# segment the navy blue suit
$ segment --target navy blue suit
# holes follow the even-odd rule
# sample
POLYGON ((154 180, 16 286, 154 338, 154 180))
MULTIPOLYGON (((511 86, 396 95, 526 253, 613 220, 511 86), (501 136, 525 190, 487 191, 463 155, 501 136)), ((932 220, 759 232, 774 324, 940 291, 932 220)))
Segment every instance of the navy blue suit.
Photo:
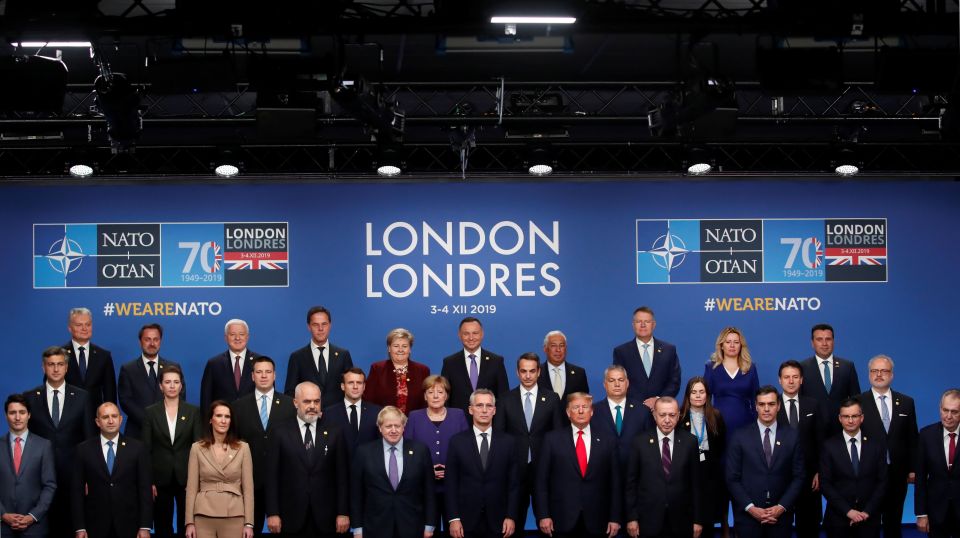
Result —
POLYGON ((629 380, 628 396, 639 401, 658 396, 668 396, 675 397, 680 389, 681 369, 675 345, 655 338, 651 340, 652 367, 650 377, 645 371, 636 338, 629 341, 613 349, 613 364, 624 366, 629 380))
POLYGON ((547 517, 553 520, 555 535, 566 535, 576 532, 578 523, 582 519, 583 529, 587 535, 605 535, 608 522, 620 522, 623 496, 622 478, 617 451, 617 439, 607 431, 591 428, 591 445, 586 474, 582 477, 577 459, 574 440, 573 427, 563 427, 546 434, 536 464, 536 477, 534 495, 534 511, 537 522, 547 517))
MULTIPOLYGON (((565 380, 563 394, 558 395, 565 405, 567 395, 576 392, 589 393, 589 384, 587 375, 585 369, 568 361, 564 361, 565 380)), ((552 375, 550 371, 550 362, 544 361, 541 365, 541 371, 538 380, 538 385, 541 390, 553 391, 552 382, 552 375)))
POLYGON ((234 367, 235 361, 233 352, 228 350, 209 359, 205 366, 201 382, 201 412, 205 417, 209 410, 210 404, 216 400, 223 400, 230 403, 242 396, 253 392, 255 388, 252 378, 252 359, 259 355, 247 349, 242 365, 239 391, 234 382, 234 367))
POLYGON ((880 511, 887 483, 886 447, 881 439, 863 435, 858 447, 859 467, 855 474, 845 435, 839 434, 826 440, 820 454, 820 483, 827 505, 823 525, 829 538, 860 537, 876 537, 880 536, 880 511), (850 509, 866 512, 870 517, 865 521, 851 526, 847 513, 850 509))
POLYGON ((662 462, 662 444, 659 440, 659 431, 655 428, 634 438, 630 451, 625 486, 625 521, 639 521, 640 536, 648 537, 667 536, 692 536, 693 524, 703 524, 702 491, 702 475, 699 463, 699 449, 696 437, 685 430, 675 429, 669 478, 665 474, 662 462))
POLYGON ((117 403, 117 384, 115 370, 111 352, 89 342, 85 345, 87 366, 86 375, 81 378, 78 358, 74 352, 72 340, 61 346, 66 350, 67 360, 69 365, 65 378, 67 383, 83 389, 87 391, 94 409, 104 402, 110 402, 117 403))
POLYGON ((358 431, 352 428, 349 421, 349 412, 343 400, 326 408, 323 412, 323 422, 335 425, 343 431, 348 452, 352 457, 358 446, 381 438, 380 432, 377 426, 377 416, 382 408, 378 405, 363 400, 359 402, 360 409, 358 431))
MULTIPOLYGON (((819 472, 820 458, 820 449, 826 437, 826 427, 823 421, 823 403, 810 396, 797 395, 798 415, 799 422, 798 426, 801 448, 803 452, 806 473, 803 486, 796 502, 794 518, 798 538, 819 538, 822 515, 822 507, 821 490, 812 491, 812 478, 819 472)), ((780 409, 776 418, 779 424, 789 424, 790 398, 780 395, 780 409)), ((837 422, 835 415, 832 421, 837 422)))
POLYGON ((785 424, 777 424, 771 466, 767 465, 763 451, 761 434, 757 422, 745 426, 733 434, 727 448, 726 477, 728 489, 732 497, 734 518, 739 536, 749 538, 762 536, 789 537, 791 530, 791 513, 804 482, 805 472, 802 451, 797 432, 785 424), (779 519, 776 525, 762 525, 745 510, 751 504, 763 509, 779 505, 787 510, 779 519))
MULTIPOLYGON (((447 406, 453 408, 460 408, 466 413, 469 406, 469 396, 474 390, 471 385, 463 348, 457 352, 443 359, 441 374, 449 381, 451 388, 447 406)), ((478 373, 477 388, 488 388, 496 395, 510 391, 503 357, 486 349, 481 347, 480 354, 477 358, 478 366, 478 373)))
MULTIPOLYGON (((48 530, 47 512, 52 502, 57 486, 55 464, 52 444, 47 440, 29 431, 21 446, 22 454, 19 473, 14 472, 10 433, 0 438, 0 514, 8 513, 34 516, 38 520, 25 531, 18 531, 17 536, 26 537, 46 538, 48 530)), ((14 531, 4 522, 0 530, 1 536, 15 536, 14 531)))
POLYGON ((800 388, 801 395, 814 397, 823 404, 824 422, 828 436, 838 433, 842 430, 837 417, 841 402, 847 398, 858 397, 861 393, 855 365, 851 361, 834 356, 831 377, 831 390, 827 393, 823 381, 819 357, 815 356, 809 357, 801 362, 804 381, 800 388))
POLYGON ((484 528, 487 534, 503 535, 500 532, 504 518, 512 518, 522 530, 523 523, 517 511, 520 488, 515 442, 511 435, 501 432, 494 433, 492 428, 487 430, 492 434, 489 438, 489 451, 486 468, 481 465, 480 455, 474 431, 472 427, 453 436, 450 440, 445 472, 445 483, 446 509, 450 520, 459 518, 468 536, 484 528), (480 521, 484 514, 487 520, 480 521))
POLYGON ((313 348, 315 344, 311 343, 291 353, 289 357, 286 380, 284 384, 284 393, 291 397, 294 396, 296 385, 302 382, 309 381, 314 383, 321 389, 322 397, 322 407, 330 406, 343 399, 344 395, 340 386, 344 372, 354 366, 349 350, 328 343, 327 354, 327 365, 323 371, 319 370, 313 355, 313 348))
POLYGON ((591 425, 608 431, 618 438, 618 451, 622 470, 626 471, 630 457, 633 440, 638 434, 651 428, 654 423, 649 409, 640 402, 628 397, 623 403, 622 414, 622 427, 621 432, 617 434, 614 416, 611 412, 607 398, 594 403, 594 412, 591 425))
POLYGON ((960 533, 960 528, 957 524, 960 520, 960 465, 948 466, 944 449, 944 439, 945 433, 942 423, 938 422, 921 429, 918 436, 919 442, 916 464, 915 495, 914 504, 916 516, 926 515, 929 521, 931 538, 936 538, 960 533))

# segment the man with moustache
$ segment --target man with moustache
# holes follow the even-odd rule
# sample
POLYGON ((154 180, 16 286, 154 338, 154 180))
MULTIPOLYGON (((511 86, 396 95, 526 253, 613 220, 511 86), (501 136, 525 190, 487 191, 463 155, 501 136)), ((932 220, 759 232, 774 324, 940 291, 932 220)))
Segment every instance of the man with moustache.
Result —
POLYGON ((306 316, 308 329, 311 334, 311 340, 309 344, 291 353, 288 362, 287 375, 284 387, 286 394, 292 397, 296 386, 301 382, 310 381, 320 387, 323 397, 323 409, 343 399, 341 384, 343 373, 354 367, 349 350, 336 346, 329 342, 329 338, 332 326, 332 314, 325 306, 314 306, 309 309, 306 316))
POLYGON ((269 439, 265 476, 267 526, 271 533, 282 533, 287 536, 308 538, 317 536, 330 538, 347 531, 350 525, 349 510, 349 459, 341 430, 320 423, 322 400, 320 388, 312 382, 301 382, 295 389, 294 404, 296 408, 296 417, 279 424, 269 439))
POLYGON ((547 333, 544 339, 543 348, 547 360, 542 365, 539 380, 540 388, 544 390, 553 390, 560 398, 561 402, 566 400, 566 396, 574 392, 580 392, 589 393, 589 385, 586 373, 584 369, 566 360, 567 350, 567 340, 565 334, 557 329, 547 333))
MULTIPOLYGON (((163 328, 157 323, 143 325, 138 334, 142 355, 121 366, 118 383, 119 403, 126 416, 124 434, 129 437, 140 439, 147 406, 162 401, 163 397, 159 384, 164 368, 172 365, 181 366, 177 363, 160 357, 159 352, 163 335, 163 328)), ((184 381, 181 392, 181 399, 185 399, 186 385, 184 381)))
POLYGON ((699 448, 697 438, 687 431, 676 429, 679 416, 679 405, 673 397, 661 397, 655 404, 653 418, 657 427, 635 437, 630 451, 625 490, 625 519, 627 523, 627 533, 633 538, 640 536, 651 537, 699 538, 702 532, 701 479, 699 464, 699 448))
POLYGON ((252 379, 252 359, 257 355, 247 348, 249 337, 249 329, 247 323, 241 319, 231 319, 224 326, 224 338, 228 346, 228 350, 208 360, 203 373, 201 383, 201 409, 205 412, 209 409, 212 402, 218 400, 233 402, 241 396, 253 392, 254 386, 252 379))
POLYGON ((917 530, 930 534, 931 538, 960 537, 960 471, 956 457, 958 438, 960 434, 960 389, 953 388, 945 391, 940 400, 940 421, 921 429, 918 436, 919 443, 916 464, 916 472, 914 505, 916 517, 917 530))
POLYGON ((0 461, 10 462, 10 465, 0 465, 0 536, 20 536, 26 538, 43 538, 47 537, 48 521, 47 515, 57 487, 55 463, 52 445, 49 441, 29 431, 28 424, 31 413, 26 398, 19 394, 11 394, 5 402, 5 412, 9 430, 0 446, 0 461))

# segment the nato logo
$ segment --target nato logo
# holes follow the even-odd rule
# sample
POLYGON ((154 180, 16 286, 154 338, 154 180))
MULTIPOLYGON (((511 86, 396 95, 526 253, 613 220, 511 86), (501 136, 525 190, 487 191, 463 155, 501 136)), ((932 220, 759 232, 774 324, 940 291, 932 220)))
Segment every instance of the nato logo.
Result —
POLYGON ((36 224, 34 228, 34 288, 93 287, 97 286, 97 228, 95 224, 36 224))
POLYGON ((700 282, 700 237, 698 221, 690 220, 636 220, 636 238, 637 284, 655 283, 700 282))

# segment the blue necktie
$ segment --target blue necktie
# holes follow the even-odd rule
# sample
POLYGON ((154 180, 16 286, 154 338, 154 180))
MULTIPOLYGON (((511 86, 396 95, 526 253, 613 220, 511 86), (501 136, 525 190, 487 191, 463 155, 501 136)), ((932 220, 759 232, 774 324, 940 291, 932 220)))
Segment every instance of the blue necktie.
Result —
POLYGON ((622 434, 623 418, 620 404, 615 407, 616 413, 615 422, 617 434, 618 436, 622 434))
POLYGON ((766 427, 765 432, 763 439, 763 451, 768 468, 772 463, 772 446, 770 437, 771 429, 766 427))
POLYGON ((86 355, 84 346, 79 346, 78 350, 79 352, 79 357, 78 361, 81 380, 84 380, 86 376, 87 364, 86 355))
POLYGON ((859 467, 860 461, 858 453, 857 444, 857 440, 854 438, 850 439, 851 447, 850 453, 853 470, 855 475, 859 475, 859 467))
POLYGON ((54 390, 52 403, 53 407, 52 411, 52 420, 55 428, 59 426, 61 413, 59 397, 59 390, 54 390))
MULTIPOLYGON (((532 423, 533 414, 533 410, 532 393, 527 390, 524 405, 524 415, 527 428, 528 432, 530 431, 532 423)), ((528 464, 532 459, 532 448, 528 450, 528 464)))
POLYGON ((266 430, 268 422, 267 403, 267 395, 261 395, 260 418, 263 429, 266 430))
POLYGON ((891 418, 885 401, 887 397, 886 395, 879 396, 881 403, 881 418, 886 432, 889 432, 890 422, 891 424, 891 418))
POLYGON ((113 446, 114 442, 111 440, 107 442, 108 449, 106 457, 106 462, 109 474, 113 474, 112 473, 114 466, 116 455, 113 446))
POLYGON ((645 370, 648 377, 651 375, 652 365, 652 359, 648 349, 650 344, 642 344, 643 349, 642 360, 643 365, 645 370))
POLYGON ((823 377, 824 381, 824 386, 827 393, 830 393, 832 385, 832 377, 829 364, 829 361, 823 361, 823 365, 824 373, 823 377))

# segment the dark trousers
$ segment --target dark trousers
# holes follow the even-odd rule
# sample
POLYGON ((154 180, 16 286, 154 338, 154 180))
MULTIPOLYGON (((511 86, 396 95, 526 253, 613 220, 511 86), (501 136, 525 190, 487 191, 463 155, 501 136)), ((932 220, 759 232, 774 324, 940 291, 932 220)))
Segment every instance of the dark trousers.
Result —
POLYGON ((184 532, 184 521, 185 487, 174 484, 157 486, 157 495, 154 501, 154 537, 159 538, 171 538, 175 536, 182 536, 184 532), (176 534, 173 526, 174 504, 176 504, 176 534))
POLYGON ((905 499, 908 486, 906 481, 908 473, 895 469, 888 474, 888 480, 881 506, 882 531, 885 538, 902 538, 902 519, 905 499))
MULTIPOLYGON (((480 514, 480 518, 474 528, 468 531, 466 529, 464 533, 465 538, 498 538, 502 536, 501 529, 490 529, 488 522, 488 515, 484 509, 480 514)), ((515 535, 523 535, 523 530, 522 528, 515 531, 515 535)))
POLYGON ((792 514, 788 512, 781 516, 776 524, 761 524, 746 512, 734 516, 736 535, 740 538, 790 538, 792 533, 792 514))
POLYGON ((49 538, 73 538, 75 534, 75 530, 72 523, 71 505, 68 491, 68 487, 57 488, 46 516, 48 522, 49 538))
POLYGON ((254 493, 254 514, 252 523, 253 523, 254 536, 258 537, 263 534, 265 519, 265 490, 262 486, 260 489, 255 488, 254 493))
POLYGON ((824 524, 824 528, 827 538, 879 538, 881 529, 880 522, 870 518, 867 521, 853 525, 849 525, 849 523, 842 522, 838 524, 824 524))
POLYGON ((525 524, 534 488, 535 476, 535 471, 533 463, 527 463, 521 470, 520 482, 519 503, 517 512, 518 516, 517 522, 517 529, 522 530, 525 524))
POLYGON ((796 533, 798 538, 818 538, 820 533, 820 524, 822 517, 822 496, 820 490, 811 492, 812 476, 806 479, 803 487, 798 497, 795 508, 795 523, 796 533))
POLYGON ((301 529, 291 532, 284 528, 281 529, 282 533, 280 534, 285 538, 335 538, 339 535, 334 532, 327 533, 321 532, 317 529, 316 524, 312 515, 308 514, 301 529))
POLYGON ((960 509, 960 501, 953 499, 948 501, 946 520, 935 522, 931 519, 929 522, 930 530, 929 534, 930 538, 956 538, 960 537, 960 519, 958 519, 957 514, 960 509))
POLYGON ((581 511, 573 528, 565 532, 559 532, 555 531, 552 535, 556 538, 602 538, 606 536, 605 532, 599 533, 593 533, 588 531, 585 524, 583 513, 581 511))

